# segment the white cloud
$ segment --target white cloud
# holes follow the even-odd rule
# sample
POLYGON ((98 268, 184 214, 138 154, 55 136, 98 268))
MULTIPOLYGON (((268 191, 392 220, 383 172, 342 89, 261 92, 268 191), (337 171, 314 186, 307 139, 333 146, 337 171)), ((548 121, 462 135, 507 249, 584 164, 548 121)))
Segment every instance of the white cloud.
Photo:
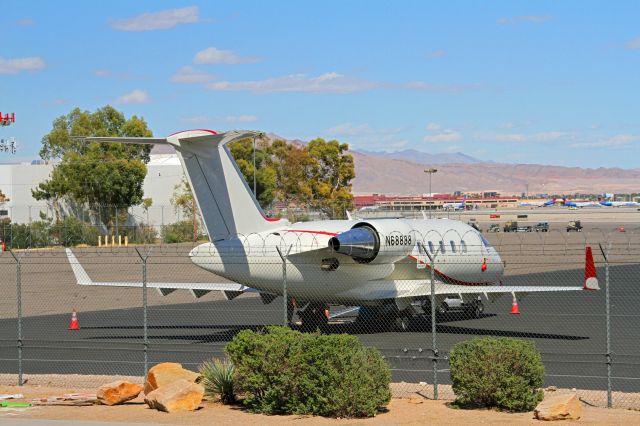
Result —
POLYGON ((193 59, 193 64, 235 64, 254 63, 258 61, 258 58, 252 57, 243 57, 229 50, 222 50, 214 47, 210 47, 198 52, 193 59))
POLYGON ((462 134, 455 130, 444 128, 438 123, 432 122, 427 124, 426 129, 430 134, 424 137, 423 141, 428 143, 432 143, 453 142, 458 141, 462 139, 462 134))
POLYGON ((601 140, 590 142, 581 142, 572 144, 571 147, 578 148, 621 148, 630 145, 635 142, 640 142, 640 135, 624 134, 620 134, 601 140))
POLYGON ((206 116, 202 115, 193 116, 185 117, 181 118, 181 121, 191 124, 197 124, 220 123, 228 123, 232 124, 239 123, 246 123, 258 121, 258 117, 253 115, 240 115, 232 116, 232 115, 221 117, 206 116))
POLYGON ((358 78, 345 76, 334 72, 330 72, 314 77, 309 77, 304 74, 295 74, 261 80, 230 82, 226 81, 210 83, 205 86, 210 90, 221 91, 249 91, 261 93, 291 92, 310 93, 349 93, 370 90, 379 87, 379 83, 363 80, 358 78))
POLYGON ((367 124, 342 123, 326 130, 325 133, 334 136, 355 136, 368 135, 374 132, 372 128, 367 124))
POLYGON ((443 57, 447 55, 447 52, 443 49, 436 49, 438 50, 434 50, 426 54, 427 59, 433 59, 443 57))
POLYGON ((94 75, 98 77, 108 78, 112 78, 118 80, 130 80, 140 78, 128 72, 116 72, 109 69, 98 69, 94 71, 94 75))
POLYGON ((502 25, 512 24, 529 23, 545 23, 550 21, 554 18, 549 15, 527 15, 523 16, 502 17, 497 20, 497 22, 502 25))
POLYGON ((331 136, 345 136, 358 137, 373 136, 377 137, 384 136, 395 136, 404 131, 404 128, 397 128, 375 129, 368 124, 358 124, 349 122, 337 125, 326 130, 324 133, 331 136))
POLYGON ((462 135, 458 132, 453 130, 448 129, 444 129, 432 135, 428 135, 423 138, 424 142, 431 143, 453 142, 458 141, 462 139, 462 135))
POLYGON ((35 22, 31 19, 27 18, 23 19, 20 19, 16 20, 16 24, 24 26, 33 25, 34 23, 35 22))
POLYGON ((481 140, 486 140, 498 142, 545 142, 566 139, 570 139, 574 137, 574 134, 566 132, 554 131, 550 131, 546 132, 540 132, 531 134, 519 133, 476 133, 474 138, 481 140))
POLYGON ((149 96, 144 90, 136 89, 129 93, 123 95, 117 98, 114 102, 118 104, 138 104, 147 103, 151 100, 149 96))
POLYGON ((0 74, 17 74, 24 71, 31 71, 29 72, 37 71, 44 68, 45 64, 43 60, 39 57, 30 57, 9 59, 5 59, 0 57, 0 74))
POLYGON ((201 83, 205 83, 214 80, 215 76, 205 71, 197 70, 190 66, 186 66, 181 68, 171 77, 171 81, 175 83, 194 84, 201 83))
POLYGON ((161 30, 173 28, 180 24, 188 24, 200 22, 199 9, 196 5, 177 9, 171 9, 155 12, 147 12, 132 18, 117 20, 110 22, 110 26, 114 29, 122 31, 136 32, 140 31, 161 30))
POLYGON ((437 84, 429 83, 422 81, 413 81, 406 84, 406 88, 412 90, 424 91, 433 92, 458 92, 473 91, 482 89, 481 85, 473 84, 437 84))
POLYGON ((626 48, 629 49, 640 49, 640 36, 631 40, 627 43, 625 45, 626 48))

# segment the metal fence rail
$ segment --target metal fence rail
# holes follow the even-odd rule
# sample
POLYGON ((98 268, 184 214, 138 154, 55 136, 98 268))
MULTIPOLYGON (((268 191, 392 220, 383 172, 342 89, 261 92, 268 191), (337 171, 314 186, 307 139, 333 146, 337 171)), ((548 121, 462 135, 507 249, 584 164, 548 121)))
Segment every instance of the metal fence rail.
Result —
MULTIPOLYGON (((311 285, 303 291, 286 283, 307 266, 293 255, 297 247, 283 247, 277 240, 251 246, 251 253, 262 253, 261 264, 247 274, 247 281, 264 271, 280 277, 281 290, 275 298, 256 293, 232 294, 194 290, 162 290, 148 287, 148 283, 161 282, 219 283, 227 281, 193 264, 188 256, 195 244, 143 245, 132 247, 73 247, 73 252, 92 280, 141 283, 140 287, 79 286, 64 248, 13 250, 0 255, 0 380, 21 384, 33 374, 96 374, 142 376, 153 363, 175 360, 194 370, 207 358, 224 356, 224 347, 238 331, 291 322, 293 328, 300 328, 295 303, 311 297, 318 287, 311 285), (81 329, 68 331, 71 310, 77 310, 81 329)), ((323 332, 356 334, 364 344, 377 347, 390 363, 396 388, 422 391, 434 397, 451 397, 447 355, 455 343, 479 336, 517 337, 534 341, 545 363, 545 385, 600 393, 589 401, 600 405, 640 408, 640 312, 640 290, 637 286, 640 269, 640 234, 596 231, 568 235, 562 232, 487 235, 506 265, 503 286, 583 286, 586 245, 593 248, 601 292, 532 293, 517 300, 520 314, 512 314, 513 297, 506 295, 491 301, 483 297, 485 311, 473 318, 462 312, 438 312, 442 302, 434 295, 427 294, 411 306, 416 314, 401 332, 389 317, 367 322, 368 307, 350 305, 346 299, 325 300, 330 307, 330 319, 323 332)), ((347 271, 337 279, 327 271, 326 280, 318 285, 338 287, 351 278, 347 271)), ((435 252, 430 267, 423 269, 425 286, 436 282, 435 252)), ((394 268, 418 268, 415 261, 396 264, 394 268)), ((467 261, 462 253, 456 262, 465 265, 467 261)), ((422 236, 426 252, 428 236, 422 236)), ((299 245, 315 242, 301 239, 299 245)))

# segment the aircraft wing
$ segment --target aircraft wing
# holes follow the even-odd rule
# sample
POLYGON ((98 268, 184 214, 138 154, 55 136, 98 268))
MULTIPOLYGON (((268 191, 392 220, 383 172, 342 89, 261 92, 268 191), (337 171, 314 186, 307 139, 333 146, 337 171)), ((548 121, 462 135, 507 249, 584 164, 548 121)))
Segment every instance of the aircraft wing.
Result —
MULTIPOLYGON (((530 293, 553 292, 582 291, 584 287, 574 286, 504 286, 500 285, 480 286, 453 285, 444 283, 440 281, 435 281, 435 296, 456 296, 466 300, 483 296, 487 299, 493 301, 506 294, 524 296, 530 293)), ((365 292, 357 294, 358 288, 341 294, 342 297, 359 298, 366 300, 402 299, 423 299, 431 296, 431 285, 430 280, 383 280, 379 281, 370 281, 365 292)))
MULTIPOLYGON (((231 282, 211 283, 196 282, 192 283, 184 282, 149 282, 145 285, 149 288, 156 288, 164 297, 178 289, 189 290, 195 298, 199 298, 212 291, 221 291, 228 300, 230 300, 245 292, 258 292, 257 290, 240 284, 231 282)), ((73 253, 71 249, 67 248, 66 253, 73 272, 77 281, 78 285, 114 287, 135 287, 139 288, 143 287, 143 282, 125 281, 103 282, 93 281, 89 276, 76 257, 73 253)))

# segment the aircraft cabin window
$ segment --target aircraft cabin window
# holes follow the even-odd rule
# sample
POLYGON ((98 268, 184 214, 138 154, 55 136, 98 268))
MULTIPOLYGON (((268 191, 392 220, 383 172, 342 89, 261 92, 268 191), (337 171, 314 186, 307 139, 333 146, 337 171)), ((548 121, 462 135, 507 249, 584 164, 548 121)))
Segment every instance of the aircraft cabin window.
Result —
POLYGON ((429 252, 434 253, 434 245, 432 241, 428 241, 429 252))
POLYGON ((439 241, 440 254, 441 253, 445 254, 444 253, 446 252, 444 243, 443 241, 439 241))
POLYGON ((461 240, 461 250, 463 253, 467 253, 467 246, 465 241, 463 240, 461 240))
POLYGON ((452 240, 451 239, 450 244, 452 252, 452 253, 456 253, 456 246, 454 241, 452 240))

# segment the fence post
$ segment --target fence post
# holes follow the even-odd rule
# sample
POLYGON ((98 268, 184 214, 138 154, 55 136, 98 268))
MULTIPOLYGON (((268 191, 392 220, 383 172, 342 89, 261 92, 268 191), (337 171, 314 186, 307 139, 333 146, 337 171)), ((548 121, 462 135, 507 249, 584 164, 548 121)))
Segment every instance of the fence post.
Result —
POLYGON ((609 242, 606 252, 605 251, 599 242, 599 246, 605 262, 605 299, 606 321, 606 352, 607 378, 607 407, 612 409, 612 368, 611 347, 610 324, 610 293, 609 289, 610 285, 609 264, 608 256, 609 256, 611 249, 611 242, 609 242))
POLYGON ((287 280, 287 274, 286 259, 291 251, 292 245, 290 245, 287 251, 283 256, 281 249, 276 245, 276 249, 282 261, 283 287, 283 324, 286 328, 289 326, 288 303, 287 280))
POLYGON ((437 372, 438 353, 436 337, 436 309, 435 286, 435 261, 434 257, 431 257, 430 268, 431 301, 431 318, 432 340, 433 369, 434 400, 438 400, 438 379, 437 372))
POLYGON ((16 256, 12 249, 8 250, 16 261, 16 288, 17 310, 17 338, 18 360, 18 386, 22 386, 24 382, 23 381, 22 358, 23 339, 22 332, 22 301, 21 297, 22 293, 21 278, 21 257, 16 256))
POLYGON ((148 314, 147 283, 147 261, 152 249, 150 249, 143 255, 137 247, 135 252, 137 252, 142 261, 142 274, 143 272, 142 281, 143 312, 143 341, 144 363, 144 375, 146 379, 148 371, 148 314))
POLYGON ((439 353, 437 348, 436 331, 437 326, 436 317, 436 308, 435 285, 435 259, 438 253, 439 249, 437 250, 435 254, 431 255, 423 244, 418 243, 419 248, 424 252, 430 261, 430 279, 431 293, 430 297, 431 313, 432 348, 433 374, 433 378, 434 400, 438 400, 438 365, 437 367, 439 353))

